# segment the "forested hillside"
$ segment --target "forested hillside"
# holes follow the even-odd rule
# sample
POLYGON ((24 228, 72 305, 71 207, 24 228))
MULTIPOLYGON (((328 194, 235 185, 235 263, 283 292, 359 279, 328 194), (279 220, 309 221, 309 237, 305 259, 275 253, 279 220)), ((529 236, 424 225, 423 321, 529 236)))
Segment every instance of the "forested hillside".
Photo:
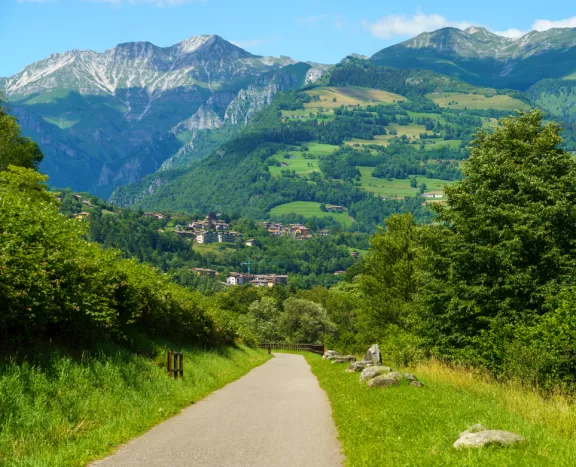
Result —
POLYGON ((317 215, 322 216, 321 205, 337 205, 345 208, 351 222, 347 227, 356 231, 371 232, 392 213, 409 212, 420 222, 428 222, 433 215, 424 201, 442 201, 444 187, 461 178, 460 164, 468 155, 467 145, 479 129, 494 128, 498 118, 530 108, 530 101, 522 94, 472 86, 429 71, 392 69, 375 66, 369 62, 349 57, 339 64, 315 86, 277 95, 270 106, 260 112, 240 135, 221 146, 205 159, 192 164, 187 168, 157 173, 135 184, 117 189, 110 200, 118 205, 134 205, 147 209, 205 212, 212 211, 258 219, 271 218, 279 212, 311 216, 298 202, 317 203, 317 215))

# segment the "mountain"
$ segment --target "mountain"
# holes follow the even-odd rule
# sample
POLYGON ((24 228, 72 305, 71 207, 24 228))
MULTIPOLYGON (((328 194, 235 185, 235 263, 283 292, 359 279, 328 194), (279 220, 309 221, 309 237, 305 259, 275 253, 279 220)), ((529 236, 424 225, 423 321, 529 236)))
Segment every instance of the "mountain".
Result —
POLYGON ((576 72, 576 28, 564 28, 552 29, 543 32, 533 31, 517 39, 505 38, 480 27, 471 27, 465 30, 450 27, 431 32, 426 32, 404 42, 386 48, 371 56, 370 61, 375 64, 399 68, 422 68, 442 73, 473 84, 492 87, 525 90, 542 79, 566 77, 576 72))
POLYGON ((145 177, 137 183, 118 187, 110 198, 114 204, 152 210, 197 213, 211 212, 287 222, 339 222, 344 227, 370 233, 393 212, 411 212, 420 221, 429 220, 430 214, 423 199, 414 197, 423 192, 432 198, 441 197, 442 186, 460 178, 459 162, 467 157, 466 145, 478 130, 496 125, 496 119, 511 114, 515 109, 527 110, 533 105, 522 93, 475 86, 428 70, 414 69, 398 69, 373 65, 369 61, 350 56, 334 67, 315 84, 302 89, 276 94, 268 106, 264 106, 242 131, 210 152, 206 157, 182 168, 168 168, 145 177), (327 205, 335 205, 336 212, 327 212, 327 205))
POLYGON ((216 35, 194 36, 171 47, 159 47, 147 42, 125 43, 100 53, 76 50, 54 55, 30 65, 14 76, 0 79, 0 87, 9 100, 11 112, 19 118, 24 133, 38 142, 45 155, 41 169, 47 173, 53 186, 70 186, 75 189, 106 196, 118 185, 137 181, 142 177, 157 170, 164 164, 185 164, 204 155, 195 148, 209 149, 235 134, 234 127, 244 126, 253 114, 270 100, 277 91, 300 87, 319 78, 328 67, 321 65, 302 63, 287 57, 265 57, 253 55, 216 35), (208 135, 223 128, 223 136, 208 135))

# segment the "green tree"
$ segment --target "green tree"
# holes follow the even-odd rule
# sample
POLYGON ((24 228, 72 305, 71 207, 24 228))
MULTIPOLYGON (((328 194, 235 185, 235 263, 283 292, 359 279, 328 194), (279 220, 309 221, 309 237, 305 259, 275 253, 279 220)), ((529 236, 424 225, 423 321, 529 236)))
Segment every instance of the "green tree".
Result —
POLYGON ((43 156, 37 144, 27 137, 21 135, 20 128, 15 117, 8 115, 2 106, 2 101, 0 95, 0 171, 7 170, 9 165, 19 166, 29 168, 36 168, 41 161, 43 156))
POLYGON ((284 311, 280 319, 280 329, 282 334, 289 342, 300 343, 322 343, 327 335, 332 334, 335 330, 335 326, 329 319, 326 310, 320 305, 311 301, 292 297, 287 299, 283 304, 284 311))
POLYGON ((515 325, 529 325, 542 315, 556 308, 556 296, 574 270, 574 251, 576 234, 576 163, 571 155, 561 148, 560 127, 554 123, 544 123, 540 110, 504 119, 494 133, 480 132, 472 144, 470 159, 463 164, 464 181, 446 189, 447 206, 434 205, 442 224, 427 228, 429 257, 426 265, 425 286, 422 304, 422 331, 430 345, 442 353, 498 367, 505 357, 506 343, 513 337, 515 325))

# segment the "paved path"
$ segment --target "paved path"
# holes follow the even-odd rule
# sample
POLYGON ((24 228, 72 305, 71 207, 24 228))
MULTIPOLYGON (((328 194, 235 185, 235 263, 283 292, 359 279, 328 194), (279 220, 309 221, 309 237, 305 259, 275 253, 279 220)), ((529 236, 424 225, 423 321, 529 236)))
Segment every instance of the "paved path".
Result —
POLYGON ((215 392, 203 400, 185 409, 178 415, 155 427, 144 435, 122 447, 113 455, 92 465, 99 467, 151 466, 156 467, 195 466, 199 467, 224 466, 268 467, 291 466, 331 467, 341 465, 342 458, 328 400, 302 355, 276 354, 274 358, 238 380, 215 392))

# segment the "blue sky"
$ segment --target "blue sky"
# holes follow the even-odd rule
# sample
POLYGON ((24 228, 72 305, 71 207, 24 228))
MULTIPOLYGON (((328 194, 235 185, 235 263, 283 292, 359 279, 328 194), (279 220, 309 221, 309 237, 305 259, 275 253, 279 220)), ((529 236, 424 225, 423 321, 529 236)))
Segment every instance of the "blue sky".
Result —
POLYGON ((576 27, 576 11, 567 0, 548 0, 544 2, 512 0, 484 0, 475 2, 458 0, 429 1, 349 0, 294 0, 278 2, 259 0, 0 0, 0 76, 11 76, 28 64, 55 53, 75 49, 105 50, 123 42, 146 40, 160 46, 169 46, 193 35, 218 34, 258 55, 287 55, 297 59, 328 63, 335 63, 351 52, 371 55, 382 48, 420 33, 448 26, 465 27, 469 25, 483 26, 495 32, 515 36, 532 29, 544 30, 553 27, 576 27))

